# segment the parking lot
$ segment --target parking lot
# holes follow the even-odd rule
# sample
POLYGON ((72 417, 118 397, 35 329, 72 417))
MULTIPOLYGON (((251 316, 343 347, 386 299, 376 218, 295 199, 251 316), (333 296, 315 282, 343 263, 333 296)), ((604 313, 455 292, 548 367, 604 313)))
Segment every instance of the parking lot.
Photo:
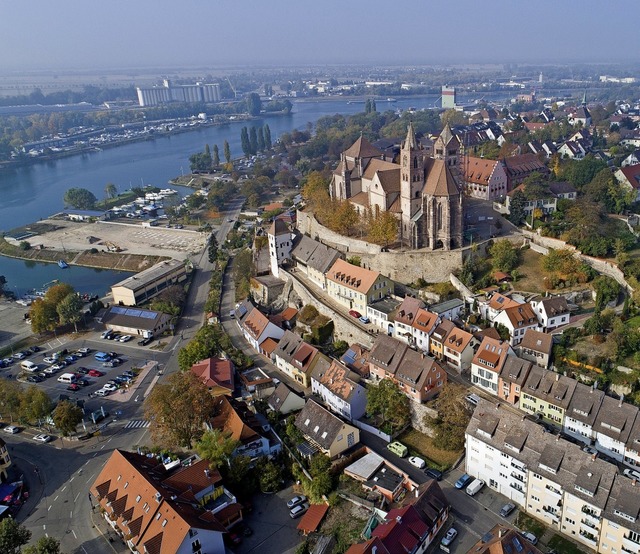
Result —
POLYGON ((66 342, 62 340, 40 345, 38 352, 29 352, 15 353, 11 361, 5 358, 7 365, 0 370, 0 377, 18 380, 26 385, 35 385, 44 389, 54 402, 61 394, 73 398, 85 399, 102 397, 114 400, 135 385, 137 373, 155 356, 146 346, 137 345, 141 337, 135 337, 124 343, 100 338, 100 333, 93 332, 81 339, 66 342), (105 393, 98 393, 106 388, 111 390, 105 393), (22 369, 33 364, 37 367, 22 369))

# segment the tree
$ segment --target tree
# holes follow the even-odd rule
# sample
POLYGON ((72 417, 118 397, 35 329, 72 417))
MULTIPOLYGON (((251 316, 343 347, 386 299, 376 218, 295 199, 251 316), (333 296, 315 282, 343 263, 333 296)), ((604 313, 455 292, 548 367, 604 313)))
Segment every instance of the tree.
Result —
POLYGON ((77 323, 82 319, 84 304, 81 298, 74 292, 68 295, 61 301, 57 304, 56 309, 61 325, 73 323, 76 333, 78 332, 77 323))
POLYGON ((457 125, 468 125, 468 120, 466 116, 465 116, 463 112, 452 109, 448 109, 443 113, 441 117, 443 126, 449 125, 453 127, 457 125))
POLYGON ((378 213, 376 217, 371 220, 369 227, 369 232, 368 237, 371 242, 386 246, 396 240, 398 232, 398 220, 390 211, 383 211, 385 212, 378 213))
POLYGON ((214 143, 213 152, 213 158, 212 163, 215 168, 219 167, 220 163, 220 158, 218 145, 214 143))
POLYGON ((389 428, 394 432, 399 430, 406 426, 410 420, 410 413, 409 400, 407 396, 403 394, 397 384, 389 379, 383 379, 377 385, 373 385, 367 388, 367 414, 380 416, 381 420, 380 426, 389 428))
POLYGON ((249 132, 249 142, 250 146, 251 154, 254 155, 258 152, 258 142, 256 128, 255 126, 252 126, 249 132))
POLYGON ((512 242, 507 239, 497 240, 489 249, 489 252, 491 256, 492 267, 496 270, 507 272, 509 272, 515 268, 518 262, 518 251, 512 243, 512 242))
POLYGON ((226 164, 230 164, 231 162, 231 153, 229 144, 227 140, 224 141, 223 150, 226 164))
POLYGON ((25 527, 21 525, 11 518, 5 518, 0 523, 0 551, 4 554, 20 554, 21 550, 21 547, 27 544, 31 537, 31 532, 25 527))
POLYGON ((31 545, 22 550, 22 554, 61 554, 60 545, 59 540, 53 537, 44 536, 39 539, 35 545, 31 545))
POLYGON ((257 145, 258 151, 263 152, 265 149, 265 145, 264 128, 260 126, 257 130, 257 145))
POLYGON ((510 212, 508 218, 510 222, 519 227, 523 222, 526 216, 525 207, 526 198, 523 192, 518 188, 513 194, 510 200, 509 207, 510 212))
POLYGON ((4 294, 4 288, 7 283, 7 280, 5 276, 4 275, 0 275, 0 296, 4 294))
POLYGON ((211 233, 209 240, 208 247, 208 259, 210 263, 215 263, 217 259, 218 253, 218 244, 217 239, 214 233, 211 233))
POLYGON ((264 124, 264 134, 265 148, 269 151, 272 147, 272 138, 270 128, 268 124, 264 124))
POLYGON ((263 458, 258 461, 256 469, 258 470, 260 489, 263 493, 272 493, 276 492, 280 489, 282 481, 282 475, 281 466, 276 464, 272 461, 263 458))
POLYGON ((55 306, 41 298, 37 298, 32 304, 30 308, 31 328, 34 333, 42 333, 46 331, 53 331, 56 327, 58 319, 58 315, 55 306))
POLYGON ((20 410, 21 398, 22 390, 20 385, 17 381, 0 378, 0 404, 1 414, 4 420, 8 420, 13 421, 14 417, 17 418, 21 415, 20 410))
POLYGON ((77 425, 82 421, 83 415, 82 409, 74 403, 64 400, 59 402, 52 414, 52 416, 55 426, 61 431, 62 435, 66 437, 75 432, 77 425))
POLYGON ((256 93, 250 93, 246 100, 246 109, 250 116, 255 116, 259 115, 262 108, 262 103, 258 94, 256 93))
POLYGON ((97 199, 91 191, 83 188, 71 188, 66 191, 64 195, 64 203, 77 209, 89 210, 94 208, 97 199))
POLYGON ((241 147, 245 157, 250 158, 251 154, 251 146, 247 127, 246 126, 241 129, 241 147))
POLYGON ((593 280, 593 287, 596 292, 595 311, 598 312, 602 310, 607 303, 617 299, 620 291, 620 287, 619 283, 609 276, 602 275, 593 280))
POLYGON ((196 450, 201 457, 209 462, 211 467, 219 468, 224 464, 230 465, 230 459, 233 453, 240 444, 240 442, 232 437, 229 433, 225 433, 218 429, 213 429, 205 432, 195 446, 196 450))
POLYGON ((64 298, 71 294, 75 294, 75 289, 70 285, 66 283, 60 283, 49 288, 45 294, 44 298, 45 302, 52 304, 53 306, 57 306, 64 298))
POLYGON ((19 408, 20 417, 25 420, 33 424, 39 425, 51 412, 52 408, 52 404, 51 400, 44 390, 36 386, 32 386, 22 391, 19 398, 20 405, 19 408))
POLYGON ((145 414, 147 419, 151 421, 151 434, 156 443, 170 448, 179 447, 191 448, 194 442, 202 436, 204 423, 211 415, 215 406, 215 401, 203 381, 188 370, 182 373, 176 373, 170 376, 166 383, 157 384, 145 401, 145 414))
POLYGON ((105 189, 105 194, 107 198, 111 199, 116 197, 118 193, 117 188, 115 184, 111 182, 110 182, 106 184, 105 189))
POLYGON ((447 450, 460 450, 464 447, 465 431, 471 416, 471 409, 463 399, 465 392, 461 386, 450 381, 444 387, 438 398, 434 401, 432 407, 436 409, 439 414, 435 417, 425 416, 425 422, 435 430, 434 446, 447 450))

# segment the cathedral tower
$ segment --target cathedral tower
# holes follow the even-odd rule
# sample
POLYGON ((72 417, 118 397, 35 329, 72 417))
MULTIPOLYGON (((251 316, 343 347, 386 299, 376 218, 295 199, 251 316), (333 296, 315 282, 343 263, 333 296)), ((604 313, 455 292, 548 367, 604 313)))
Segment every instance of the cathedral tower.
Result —
POLYGON ((424 184, 424 150, 418 145, 411 122, 409 124, 407 135, 401 145, 400 158, 401 167, 400 202, 402 213, 403 237, 409 237, 411 218, 420 210, 422 203, 421 195, 424 184))

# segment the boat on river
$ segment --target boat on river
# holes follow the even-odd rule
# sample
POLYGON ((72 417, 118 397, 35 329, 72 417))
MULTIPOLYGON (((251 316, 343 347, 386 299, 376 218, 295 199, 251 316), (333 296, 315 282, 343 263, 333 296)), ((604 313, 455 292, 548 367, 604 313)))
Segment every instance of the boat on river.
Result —
POLYGON ((59 267, 63 269, 65 269, 69 267, 65 260, 62 260, 62 259, 57 262, 59 267))

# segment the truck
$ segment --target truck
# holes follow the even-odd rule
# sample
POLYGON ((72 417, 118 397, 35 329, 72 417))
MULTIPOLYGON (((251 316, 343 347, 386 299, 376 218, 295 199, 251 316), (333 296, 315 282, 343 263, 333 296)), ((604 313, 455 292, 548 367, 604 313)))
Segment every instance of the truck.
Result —
POLYGON ((485 484, 483 480, 477 479, 476 479, 466 488, 466 492, 469 496, 473 496, 481 490, 485 484))

